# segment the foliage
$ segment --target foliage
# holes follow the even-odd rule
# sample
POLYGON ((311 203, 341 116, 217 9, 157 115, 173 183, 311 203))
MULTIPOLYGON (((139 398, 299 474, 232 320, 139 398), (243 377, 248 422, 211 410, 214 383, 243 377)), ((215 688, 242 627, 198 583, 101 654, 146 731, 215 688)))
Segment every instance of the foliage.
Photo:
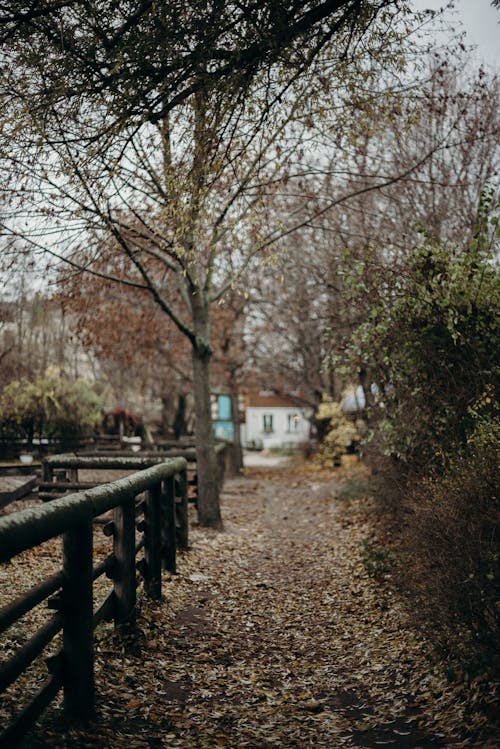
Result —
POLYGON ((328 420, 327 432, 319 449, 318 458, 320 464, 326 467, 331 467, 340 464, 341 456, 345 454, 354 441, 358 440, 358 435, 356 427, 342 412, 340 404, 324 398, 317 411, 316 416, 316 421, 328 420))
POLYGON ((498 422, 500 274, 494 257, 498 238, 498 197, 493 189, 483 191, 478 213, 474 238, 466 252, 451 248, 426 237, 410 258, 395 271, 386 267, 370 274, 357 268, 350 281, 354 293, 369 299, 365 317, 346 350, 352 366, 364 371, 368 383, 375 383, 376 400, 371 409, 373 461, 378 470, 386 455, 395 460, 390 472, 400 505, 390 504, 386 497, 392 493, 385 476, 383 498, 388 512, 386 519, 397 523, 402 533, 397 544, 402 583, 419 602, 414 609, 453 654, 480 649, 491 657, 500 644, 500 629, 498 616, 500 557, 497 450, 500 431, 498 422))
POLYGON ((388 28, 400 9, 393 0, 360 3, 356 0, 289 0, 277 3, 273 0, 262 0, 258 3, 158 3, 124 0, 105 0, 91 5, 80 0, 45 1, 27 5, 23 0, 11 0, 6 11, 0 7, 0 39, 9 40, 4 46, 3 67, 16 72, 15 88, 29 98, 35 113, 47 129, 55 112, 64 120, 71 120, 79 109, 95 108, 100 114, 94 121, 94 136, 106 141, 110 131, 126 123, 159 122, 176 106, 196 93, 224 88, 242 99, 261 70, 272 80, 277 63, 281 65, 281 91, 286 91, 288 82, 301 73, 334 35, 345 34, 347 41, 338 51, 343 55, 356 43, 355 27, 369 28, 378 15, 388 28))
POLYGON ((55 299, 41 293, 35 289, 31 283, 30 275, 25 267, 20 266, 18 271, 6 276, 4 289, 0 293, 0 379, 2 386, 13 380, 24 379, 31 380, 44 374, 49 363, 55 363, 63 369, 67 367, 73 369, 81 351, 76 340, 68 334, 68 320, 62 307, 55 299))
POLYGON ((0 396, 0 431, 7 436, 31 440, 36 437, 78 438, 88 433, 100 423, 102 407, 99 397, 88 383, 82 379, 72 381, 63 376, 55 367, 49 367, 44 374, 31 381, 24 379, 13 381, 4 388, 0 396))
MULTIPOLYGON (((373 274, 372 284, 379 292, 370 300, 365 320, 358 328, 348 349, 352 365, 365 367, 378 390, 379 401, 372 415, 377 417, 377 436, 386 454, 395 454, 414 468, 440 460, 456 444, 464 444, 474 425, 470 408, 488 387, 497 392, 499 371, 497 353, 500 343, 498 311, 500 303, 500 277, 498 268, 491 260, 491 243, 487 230, 496 228, 497 216, 490 217, 494 196, 486 194, 480 208, 480 227, 468 252, 457 252, 428 240, 415 250, 402 275, 395 278, 385 271, 373 274)), ((357 278, 353 287, 366 293, 365 283, 357 278)))
MULTIPOLYGON (((350 378, 342 379, 336 367, 324 367, 333 336, 348 340, 352 330, 366 318, 366 309, 381 291, 374 281, 383 275, 376 270, 384 265, 387 271, 383 288, 399 273, 406 275, 406 259, 422 239, 417 227, 424 225, 429 237, 465 249, 472 239, 479 196, 487 178, 499 171, 499 80, 482 69, 474 70, 465 57, 450 55, 446 58, 424 59, 429 76, 416 97, 406 96, 397 102, 392 99, 393 113, 390 117, 380 104, 364 101, 361 130, 342 113, 343 120, 334 130, 337 141, 324 153, 329 165, 324 179, 316 175, 310 191, 319 196, 339 197, 351 193, 350 200, 313 220, 281 242, 281 252, 275 263, 267 265, 252 283, 256 290, 250 313, 254 339, 250 351, 263 386, 272 381, 285 391, 298 390, 316 408, 324 392, 336 399, 350 378), (391 173, 401 178, 381 190, 365 192, 366 186, 391 173), (346 288, 355 263, 360 264, 356 278, 360 294, 346 288), (346 162, 353 167, 339 170, 339 147, 346 148, 346 162), (430 159, 419 162, 425 152, 430 159)), ((300 212, 300 201, 291 197, 276 218, 300 212)), ((348 109, 358 116, 358 105, 348 109)))

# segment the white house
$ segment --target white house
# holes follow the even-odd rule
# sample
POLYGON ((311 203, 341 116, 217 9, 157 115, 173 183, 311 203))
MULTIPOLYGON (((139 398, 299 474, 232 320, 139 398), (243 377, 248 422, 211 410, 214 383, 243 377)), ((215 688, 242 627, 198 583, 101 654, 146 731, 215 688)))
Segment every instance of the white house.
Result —
POLYGON ((247 396, 245 409, 246 421, 243 438, 243 445, 250 447, 264 448, 285 447, 292 447, 307 443, 310 437, 312 409, 308 407, 298 398, 292 396, 276 394, 272 391, 265 390, 251 393, 247 396))

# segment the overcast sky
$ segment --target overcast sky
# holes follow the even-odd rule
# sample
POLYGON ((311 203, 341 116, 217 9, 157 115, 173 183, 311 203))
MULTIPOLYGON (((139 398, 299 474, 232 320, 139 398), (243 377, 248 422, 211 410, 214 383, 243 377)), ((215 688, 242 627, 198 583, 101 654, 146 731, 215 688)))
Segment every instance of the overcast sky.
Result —
MULTIPOLYGON (((467 35, 466 43, 477 45, 477 53, 478 60, 496 67, 500 67, 500 10, 492 8, 490 0, 456 0, 455 4, 456 8, 454 12, 448 14, 451 20, 460 20, 467 35)), ((437 9, 446 3, 442 0, 413 0, 415 7, 419 9, 428 8, 437 9)))

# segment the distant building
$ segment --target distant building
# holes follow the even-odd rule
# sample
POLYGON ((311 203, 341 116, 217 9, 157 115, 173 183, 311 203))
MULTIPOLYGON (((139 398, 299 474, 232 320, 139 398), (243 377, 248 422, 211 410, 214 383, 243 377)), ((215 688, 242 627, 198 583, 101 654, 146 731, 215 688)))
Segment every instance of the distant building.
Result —
POLYGON ((243 443, 246 447, 265 448, 292 448, 308 442, 310 438, 312 409, 298 397, 278 394, 272 391, 265 390, 247 394, 245 411, 246 421, 243 431, 243 443))

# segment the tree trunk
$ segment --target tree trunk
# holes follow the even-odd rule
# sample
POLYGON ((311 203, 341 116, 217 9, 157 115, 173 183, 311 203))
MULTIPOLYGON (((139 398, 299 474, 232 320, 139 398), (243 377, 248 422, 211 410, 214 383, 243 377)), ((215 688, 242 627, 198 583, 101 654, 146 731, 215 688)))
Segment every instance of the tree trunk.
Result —
POLYGON ((161 396, 162 407, 161 416, 161 430, 163 438, 169 438, 171 429, 171 415, 173 408, 173 399, 171 393, 163 393, 161 396))
POLYGON ((201 526, 214 528, 222 530, 222 523, 219 499, 220 487, 218 465, 215 452, 215 441, 213 430, 211 411, 210 384, 210 349, 206 342, 198 338, 192 350, 193 374, 193 383, 195 406, 195 442, 197 462, 198 484, 198 518, 201 526))
POLYGON ((173 423, 173 428, 175 440, 179 440, 181 436, 183 436, 187 433, 186 414, 186 399, 184 394, 179 394, 177 401, 177 408, 175 416, 173 423))
POLYGON ((228 446, 230 458, 227 464, 229 475, 236 475, 240 474, 243 468, 243 453, 241 441, 241 429, 239 409, 239 401, 237 389, 231 386, 231 390, 230 394, 231 400, 231 408, 233 427, 233 444, 228 446))

